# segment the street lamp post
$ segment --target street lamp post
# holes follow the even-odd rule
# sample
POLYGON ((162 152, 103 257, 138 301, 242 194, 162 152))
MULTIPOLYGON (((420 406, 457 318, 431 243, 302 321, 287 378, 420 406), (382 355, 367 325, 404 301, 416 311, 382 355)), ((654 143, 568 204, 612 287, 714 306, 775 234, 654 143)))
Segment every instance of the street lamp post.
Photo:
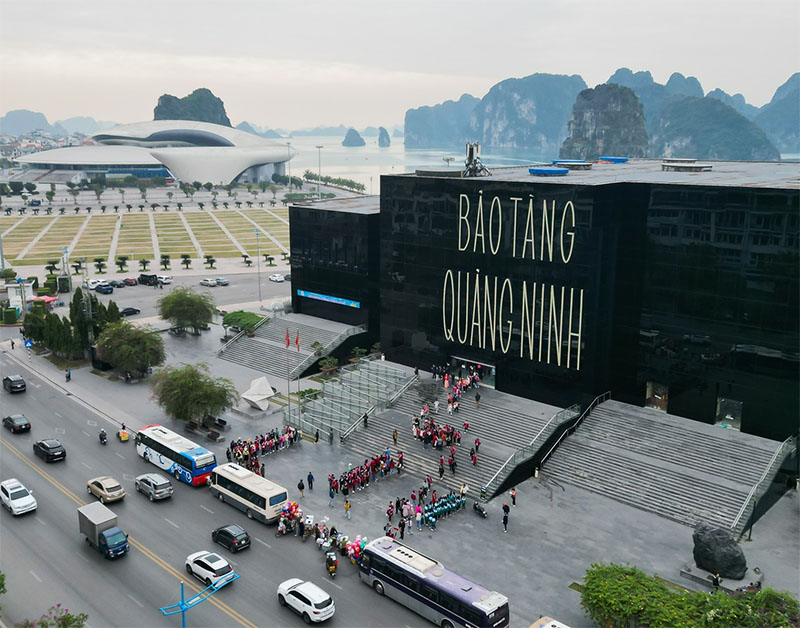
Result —
POLYGON ((260 263, 260 251, 259 230, 255 228, 255 232, 257 243, 257 270, 258 286, 258 290, 259 304, 262 300, 262 294, 261 290, 262 288, 261 284, 260 263))
POLYGON ((316 147, 318 150, 318 191, 318 198, 321 199, 320 185, 321 179, 321 150, 324 146, 318 145, 316 147))
POLYGON ((287 176, 289 180, 289 193, 291 193, 291 179, 290 170, 291 148, 291 143, 287 141, 287 161, 286 166, 287 176))

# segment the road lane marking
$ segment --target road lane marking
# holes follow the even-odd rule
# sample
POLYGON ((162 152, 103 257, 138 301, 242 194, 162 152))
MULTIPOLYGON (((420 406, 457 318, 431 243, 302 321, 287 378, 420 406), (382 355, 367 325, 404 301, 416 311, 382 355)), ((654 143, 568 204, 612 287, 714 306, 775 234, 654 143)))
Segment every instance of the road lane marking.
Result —
MULTIPOLYGON (((0 443, 6 447, 25 464, 49 482, 70 500, 80 507, 89 503, 67 488, 47 472, 40 468, 24 455, 20 450, 15 447, 4 437, 0 436, 0 443)), ((176 569, 147 547, 134 538, 129 537, 129 542, 131 546, 139 551, 152 562, 174 577, 177 581, 185 583, 186 587, 195 593, 200 593, 203 589, 187 581, 184 572, 176 569)), ((227 604, 210 596, 208 601, 239 624, 245 628, 258 628, 258 626, 227 604)), ((78 553, 79 557, 89 562, 85 557, 78 553)))
POLYGON ((58 418, 63 418, 63 416, 57 412, 54 412, 55 416, 60 417, 58 418))
POLYGON ((332 581, 323 580, 324 583, 329 584, 341 590, 343 590, 343 587, 342 587, 331 580, 332 581))
POLYGON ((82 463, 86 468, 91 469, 93 468, 88 464, 86 462, 82 461, 82 463))
POLYGON ((117 452, 114 452, 117 456, 124 460, 126 458, 123 455, 117 452))
POLYGON ((138 600, 131 595, 127 593, 127 597, 137 604, 139 607, 144 608, 144 605, 138 600))
POLYGON ((87 432, 83 430, 82 429, 82 433, 86 436, 91 438, 91 434, 90 434, 87 432))
POLYGON ((37 384, 36 382, 30 381, 28 383, 38 389, 41 388, 41 384, 37 384))
POLYGON ((67 431, 63 428, 54 428, 54 432, 58 434, 65 434, 66 432, 67 431))
POLYGON ((28 572, 40 583, 42 583, 43 582, 41 578, 34 572, 31 570, 28 572))
POLYGON ((176 524, 170 520, 165 518, 164 520, 171 525, 178 529, 179 529, 179 525, 176 524))
POLYGON ((214 514, 214 511, 201 504, 200 507, 202 509, 206 511, 211 514, 214 514))
POLYGON ((89 562, 88 558, 86 558, 83 554, 79 552, 78 554, 77 552, 77 556, 83 560, 88 563, 89 562))
POLYGON ((270 549, 271 549, 271 545, 270 545, 264 541, 256 537, 253 537, 255 540, 270 549))
POLYGON ((42 525, 44 526, 48 525, 40 518, 36 518, 35 520, 42 525))
POLYGON ((239 564, 231 559, 227 559, 227 563, 228 562, 235 567, 239 564))

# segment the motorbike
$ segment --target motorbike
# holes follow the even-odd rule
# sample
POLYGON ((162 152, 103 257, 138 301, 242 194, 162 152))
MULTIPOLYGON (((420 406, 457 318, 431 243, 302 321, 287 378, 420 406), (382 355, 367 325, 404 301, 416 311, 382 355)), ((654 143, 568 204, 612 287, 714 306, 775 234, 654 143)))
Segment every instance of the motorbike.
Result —
POLYGON ((99 440, 102 445, 106 445, 107 443, 108 438, 106 433, 104 432, 100 432, 98 438, 99 436, 99 440))
POLYGON ((326 552, 326 566, 328 571, 333 579, 336 575, 338 563, 335 552, 326 552))
POLYGON ((488 518, 488 514, 482 505, 481 505, 476 501, 473 505, 473 510, 477 513, 484 518, 488 518))

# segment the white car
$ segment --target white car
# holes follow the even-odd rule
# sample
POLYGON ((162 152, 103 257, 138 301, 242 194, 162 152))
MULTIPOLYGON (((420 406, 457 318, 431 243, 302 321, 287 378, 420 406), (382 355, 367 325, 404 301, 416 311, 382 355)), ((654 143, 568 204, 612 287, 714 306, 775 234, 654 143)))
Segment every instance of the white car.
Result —
POLYGON ((218 588, 236 579, 237 575, 227 560, 215 553, 207 551, 201 551, 187 556, 185 565, 187 573, 196 577, 207 586, 213 585, 218 588))
POLYGON ((200 285, 202 286, 213 287, 217 286, 217 283, 215 279, 211 278, 205 278, 200 281, 200 285))
POLYGON ((269 276, 269 280, 275 282, 284 282, 285 280, 283 275, 279 274, 273 274, 269 276))
POLYGON ((171 284, 173 282, 173 278, 170 276, 159 276, 161 275, 157 276, 157 280, 161 283, 165 285, 167 284, 171 284))
POLYGON ((335 611, 335 605, 329 594, 313 583, 296 578, 282 582, 277 589, 279 605, 287 606, 302 616, 306 623, 324 621, 332 617, 335 611))
POLYGON ((88 286, 90 290, 94 290, 97 286, 102 285, 106 285, 109 283, 105 280, 97 279, 91 279, 89 280, 88 281, 88 286))
POLYGON ((15 516, 36 510, 37 506, 37 502, 30 491, 16 478, 11 478, 0 483, 0 502, 15 516))

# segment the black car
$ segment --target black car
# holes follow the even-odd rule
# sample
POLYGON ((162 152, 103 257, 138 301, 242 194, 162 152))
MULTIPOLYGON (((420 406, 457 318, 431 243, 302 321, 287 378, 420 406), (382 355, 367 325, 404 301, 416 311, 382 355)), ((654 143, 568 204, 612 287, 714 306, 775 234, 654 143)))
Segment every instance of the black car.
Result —
POLYGON ((122 316, 129 316, 138 314, 142 311, 140 309, 133 307, 124 307, 126 308, 122 308, 119 312, 121 317, 122 316))
POLYGON ((7 391, 12 392, 24 392, 26 389, 26 384, 22 376, 18 375, 11 375, 3 378, 3 388, 7 391))
POLYGON ((109 294, 113 293, 114 289, 112 285, 108 284, 99 284, 95 289, 96 292, 102 294, 109 294))
POLYGON ((122 281, 113 279, 115 280, 109 280, 108 284, 115 288, 122 288, 126 287, 126 284, 122 281))
POLYGON ((18 414, 3 417, 3 426, 12 431, 12 433, 17 433, 26 431, 30 431, 31 427, 30 423, 24 415, 18 414))
POLYGON ((251 542, 249 534, 240 526, 236 524, 232 524, 220 527, 212 531, 212 540, 235 553, 250 546, 251 542))
POLYGON ((59 441, 55 439, 46 439, 34 443, 33 448, 34 453, 46 462, 52 462, 66 459, 66 451, 59 441))

